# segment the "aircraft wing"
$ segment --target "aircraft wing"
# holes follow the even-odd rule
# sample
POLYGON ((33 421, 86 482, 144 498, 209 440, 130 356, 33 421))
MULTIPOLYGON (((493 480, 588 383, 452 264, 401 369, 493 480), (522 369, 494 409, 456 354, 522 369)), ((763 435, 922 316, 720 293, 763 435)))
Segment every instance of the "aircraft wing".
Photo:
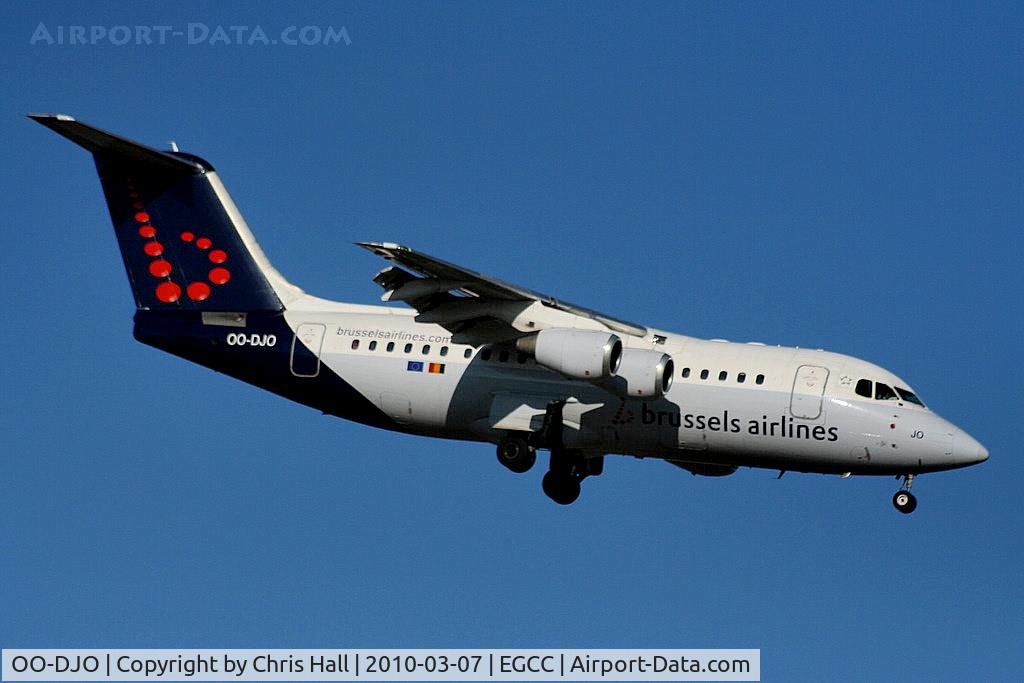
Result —
POLYGON ((385 289, 383 301, 405 301, 418 311, 417 321, 438 323, 454 332, 465 331, 468 327, 501 324, 515 328, 518 314, 535 305, 595 321, 616 332, 643 337, 648 333, 645 327, 523 288, 433 257, 405 246, 392 243, 356 242, 358 246, 399 265, 385 268, 373 279, 385 289))

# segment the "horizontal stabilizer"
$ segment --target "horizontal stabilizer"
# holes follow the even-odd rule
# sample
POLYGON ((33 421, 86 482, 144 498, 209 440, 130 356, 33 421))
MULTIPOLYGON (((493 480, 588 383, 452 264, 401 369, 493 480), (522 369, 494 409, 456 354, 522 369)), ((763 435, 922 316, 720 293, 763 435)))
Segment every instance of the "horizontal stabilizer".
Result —
POLYGON ((91 126, 84 124, 69 116, 61 114, 28 114, 29 117, 91 152, 108 157, 115 157, 161 171, 194 174, 200 173, 206 170, 201 164, 176 156, 171 155, 91 126))

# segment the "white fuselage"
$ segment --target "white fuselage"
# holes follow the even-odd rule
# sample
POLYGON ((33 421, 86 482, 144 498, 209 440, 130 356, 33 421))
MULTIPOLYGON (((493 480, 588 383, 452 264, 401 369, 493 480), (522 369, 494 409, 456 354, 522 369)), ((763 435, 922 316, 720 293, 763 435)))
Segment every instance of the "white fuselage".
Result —
MULTIPOLYGON (((539 431, 549 403, 564 400, 565 446, 595 455, 613 453, 714 465, 762 467, 794 471, 875 474, 906 474, 955 468, 984 460, 984 449, 971 437, 925 407, 901 399, 881 400, 856 394, 857 381, 865 379, 892 387, 908 387, 902 380, 882 368, 849 356, 818 350, 705 340, 653 330, 644 338, 622 337, 626 346, 662 350, 675 360, 674 382, 663 398, 623 398, 602 384, 569 379, 537 363, 508 344, 470 345, 452 341, 452 334, 440 325, 416 323, 413 311, 385 307, 335 304, 304 296, 291 304, 284 315, 299 344, 393 420, 396 429, 430 436, 498 442, 509 432, 539 431)), ((292 374, 310 375, 316 368, 300 366, 292 374)))

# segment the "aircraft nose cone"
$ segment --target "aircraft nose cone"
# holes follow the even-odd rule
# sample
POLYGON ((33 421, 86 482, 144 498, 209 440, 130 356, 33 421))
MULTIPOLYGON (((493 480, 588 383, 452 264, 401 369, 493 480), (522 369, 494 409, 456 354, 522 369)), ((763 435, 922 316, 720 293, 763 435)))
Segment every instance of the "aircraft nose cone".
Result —
POLYGON ((957 435, 954 441, 953 454, 957 462, 964 465, 971 465, 983 462, 988 459, 989 455, 987 449, 976 440, 965 432, 960 431, 957 435))

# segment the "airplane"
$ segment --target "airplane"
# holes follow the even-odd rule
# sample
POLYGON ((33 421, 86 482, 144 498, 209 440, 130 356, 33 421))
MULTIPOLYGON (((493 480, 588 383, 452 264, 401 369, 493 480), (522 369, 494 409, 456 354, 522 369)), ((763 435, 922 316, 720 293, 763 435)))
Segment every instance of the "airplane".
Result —
POLYGON ((176 148, 163 152, 58 114, 28 114, 33 119, 92 153, 135 301, 134 336, 139 341, 334 416, 408 434, 494 444, 499 463, 516 474, 530 471, 541 449, 550 453, 541 488, 552 501, 566 506, 579 498, 582 480, 602 474, 606 454, 662 459, 697 476, 727 476, 742 467, 821 474, 895 476, 903 482, 892 498, 897 511, 911 514, 918 505, 911 488, 916 475, 965 467, 985 461, 989 452, 973 437, 927 408, 908 383, 885 369, 861 359, 827 351, 699 339, 630 322, 499 280, 395 243, 357 241, 357 245, 390 263, 372 278, 383 290, 382 301, 408 304, 402 307, 335 302, 309 295, 281 275, 267 259, 211 163, 176 148))

